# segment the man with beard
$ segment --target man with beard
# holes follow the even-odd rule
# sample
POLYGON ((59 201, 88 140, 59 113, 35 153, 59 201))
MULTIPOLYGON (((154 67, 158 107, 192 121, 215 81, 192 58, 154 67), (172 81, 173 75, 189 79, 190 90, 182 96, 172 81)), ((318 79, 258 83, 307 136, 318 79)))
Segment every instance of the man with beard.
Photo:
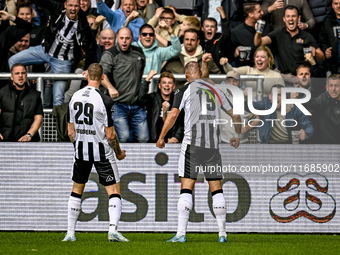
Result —
MULTIPOLYGON (((241 24, 234 28, 231 32, 231 41, 233 52, 234 50, 235 63, 237 67, 244 66, 254 66, 254 54, 257 48, 254 44, 254 36, 256 33, 255 27, 258 19, 259 21, 263 14, 260 3, 256 2, 246 2, 243 6, 245 16, 245 21, 241 24), (248 55, 249 59, 239 59, 240 53, 240 46, 251 48, 248 55)), ((265 36, 272 30, 270 25, 266 24, 263 31, 262 35, 265 36)))
MULTIPOLYGON (((46 30, 46 35, 44 43, 20 52, 9 59, 9 64, 10 68, 16 63, 21 63, 25 65, 50 63, 53 73, 71 73, 72 63, 76 65, 85 51, 86 59, 85 69, 92 61, 96 43, 93 37, 88 23, 86 17, 80 7, 80 0, 66 0, 64 4, 51 0, 34 0, 33 2, 40 6, 47 8, 51 14, 51 21, 49 26, 46 30)), ((67 80, 55 80, 53 84, 53 106, 64 104, 64 95, 67 84, 67 80)))
POLYGON ((314 139, 315 143, 328 144, 340 144, 340 83, 340 74, 332 74, 328 79, 326 87, 327 92, 322 93, 321 95, 316 98, 313 98, 305 104, 306 108, 311 111, 313 117, 312 121, 314 121, 313 125, 317 126, 314 139))
POLYGON ((339 34, 340 6, 340 0, 332 0, 332 6, 333 10, 327 17, 323 25, 323 29, 321 31, 320 45, 322 49, 325 53, 327 68, 332 74, 340 73, 340 43, 339 34))
MULTIPOLYGON (((202 46, 201 48, 199 37, 197 31, 193 29, 187 29, 184 34, 184 42, 182 46, 182 50, 178 55, 167 61, 166 65, 163 68, 162 72, 166 71, 170 72, 174 74, 185 74, 185 65, 191 61, 198 62, 201 68, 203 73, 202 77, 207 78, 209 75, 209 73, 216 74, 220 74, 221 72, 217 66, 213 61, 210 53, 203 53, 202 46)), ((176 83, 176 89, 177 89, 184 85, 183 83, 176 83)))
POLYGON ((27 84, 27 73, 24 65, 19 63, 14 65, 11 70, 11 83, 4 87, 0 91, 0 141, 13 142, 17 141, 20 142, 28 142, 32 141, 36 142, 40 140, 38 132, 42 122, 43 115, 43 111, 40 93, 30 88, 27 84))
POLYGON ((266 45, 272 45, 272 49, 276 51, 279 57, 278 62, 278 68, 282 74, 286 74, 290 73, 296 76, 296 68, 300 65, 304 63, 305 59, 304 48, 310 48, 312 57, 316 57, 317 61, 323 61, 325 57, 322 51, 319 47, 316 41, 311 34, 303 30, 298 27, 298 23, 300 16, 299 10, 294 5, 289 5, 285 7, 284 17, 285 27, 276 30, 261 38, 261 33, 256 33, 254 38, 254 42, 255 46, 266 45))
MULTIPOLYGON (((303 64, 298 67, 296 73, 297 73, 298 87, 306 89, 310 91, 312 96, 310 97, 315 98, 325 91, 324 85, 321 85, 320 82, 321 79, 316 79, 313 81, 311 77, 311 73, 310 66, 307 64, 303 64)), ((304 94, 300 93, 299 92, 298 98, 300 98, 304 97, 304 94)))

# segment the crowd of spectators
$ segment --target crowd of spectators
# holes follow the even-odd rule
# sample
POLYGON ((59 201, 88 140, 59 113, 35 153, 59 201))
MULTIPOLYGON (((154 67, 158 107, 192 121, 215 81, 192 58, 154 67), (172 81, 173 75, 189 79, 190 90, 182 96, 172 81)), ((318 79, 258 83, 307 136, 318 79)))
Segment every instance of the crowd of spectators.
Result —
MULTIPOLYGON (((256 88, 254 81, 241 81, 240 75, 264 75, 263 101, 254 102, 255 109, 272 109, 273 98, 280 98, 282 87, 296 87, 306 89, 311 92, 311 99, 304 105, 313 115, 308 117, 296 107, 288 107, 286 115, 279 113, 281 102, 277 103, 277 109, 269 116, 257 116, 248 111, 241 118, 246 121, 251 119, 255 124, 268 117, 281 120, 294 119, 300 124, 291 129, 278 124, 270 126, 268 122, 258 127, 261 143, 291 143, 291 130, 298 129, 301 143, 340 143, 340 87, 340 0, 301 0, 293 1, 273 0, 197 1, 193 10, 182 10, 172 6, 164 6, 164 1, 147 0, 0 0, 0 72, 11 73, 11 81, 0 80, 0 141, 36 141, 37 128, 41 125, 42 108, 57 108, 69 102, 74 92, 85 85, 87 81, 45 80, 42 103, 36 98, 34 82, 27 81, 26 74, 34 72, 48 72, 65 74, 85 72, 91 63, 100 63, 105 71, 101 89, 115 101, 114 123, 120 142, 156 142, 167 113, 171 108, 174 92, 185 83, 175 79, 173 74, 183 74, 186 63, 193 61, 200 63, 203 78, 209 79, 210 74, 225 74, 224 83, 234 85, 247 93, 247 87, 252 87, 255 94, 256 88), (25 101, 34 95, 34 110, 30 115, 30 123, 22 127, 22 131, 18 133, 20 121, 25 119, 29 106, 25 101), (273 96, 273 88, 280 94, 273 96), (14 101, 7 107, 10 97, 14 101), (159 79, 152 78, 157 74, 161 75, 159 79), (152 79, 156 86, 149 85, 152 79), (33 139, 22 139, 26 135, 33 139)), ((168 138, 169 143, 181 142, 183 135, 183 118, 179 118, 168 138)), ((243 142, 247 141, 249 131, 255 127, 247 125, 242 130, 243 142)), ((233 132, 222 126, 222 140, 233 132)), ((302 93, 291 93, 288 97, 300 99, 306 96, 302 93)), ((228 99, 233 102, 231 90, 225 90, 228 99)))

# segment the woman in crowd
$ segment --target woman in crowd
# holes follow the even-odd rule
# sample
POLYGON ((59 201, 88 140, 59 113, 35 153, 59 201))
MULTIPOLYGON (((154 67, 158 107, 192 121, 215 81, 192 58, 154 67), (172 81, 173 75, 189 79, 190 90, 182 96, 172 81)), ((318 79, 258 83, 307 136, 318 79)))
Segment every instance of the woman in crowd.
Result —
MULTIPOLYGON (((280 84, 285 86, 284 80, 279 72, 272 70, 274 63, 274 58, 269 48, 265 46, 259 46, 255 52, 254 57, 255 66, 253 67, 248 66, 244 66, 236 68, 231 66, 228 62, 228 58, 221 58, 220 63, 223 67, 225 72, 227 73, 232 70, 236 71, 241 75, 248 75, 252 74, 257 75, 264 75, 264 81, 263 96, 267 96, 270 92, 271 87, 276 84, 280 84)), ((253 81, 246 81, 245 84, 248 87, 253 87, 253 95, 257 94, 256 93, 256 83, 253 81)))
POLYGON ((144 21, 146 23, 154 16, 155 12, 158 7, 157 3, 152 0, 136 0, 137 6, 137 10, 140 15, 140 16, 144 21))

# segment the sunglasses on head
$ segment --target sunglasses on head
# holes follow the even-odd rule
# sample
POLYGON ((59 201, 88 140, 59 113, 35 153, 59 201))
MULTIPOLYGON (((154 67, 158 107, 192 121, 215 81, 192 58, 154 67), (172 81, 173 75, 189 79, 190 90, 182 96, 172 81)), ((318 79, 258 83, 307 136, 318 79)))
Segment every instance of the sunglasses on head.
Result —
POLYGON ((142 36, 145 37, 148 35, 151 37, 152 37, 156 34, 152 33, 141 33, 142 36))

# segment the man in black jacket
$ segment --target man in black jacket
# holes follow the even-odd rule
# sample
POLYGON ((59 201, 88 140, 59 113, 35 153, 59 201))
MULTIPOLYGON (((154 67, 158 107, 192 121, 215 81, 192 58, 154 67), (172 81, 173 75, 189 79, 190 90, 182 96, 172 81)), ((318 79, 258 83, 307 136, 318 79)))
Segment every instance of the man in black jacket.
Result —
MULTIPOLYGON (((257 48, 254 44, 254 37, 256 33, 255 26, 258 20, 260 20, 263 14, 260 3, 258 2, 246 2, 243 7, 245 17, 245 21, 241 24, 231 30, 231 42, 233 50, 233 57, 235 57, 235 63, 237 67, 244 66, 254 66, 254 54, 257 48), (240 53, 240 47, 248 47, 247 54, 247 59, 239 59, 240 53)), ((263 36, 267 35, 272 30, 271 26, 267 23, 264 27, 262 35, 263 36)))
MULTIPOLYGON (((96 45, 95 38, 93 38, 91 31, 86 18, 82 10, 80 10, 80 0, 66 0, 64 4, 51 0, 34 0, 33 2, 47 8, 51 14, 51 19, 50 24, 46 32, 46 36, 43 45, 32 47, 15 55, 9 59, 9 67, 16 63, 22 63, 26 65, 46 63, 50 63, 53 73, 70 73, 72 62, 75 64, 82 58, 82 50, 85 52, 87 64, 92 62, 93 55, 96 45)), ((55 80, 53 86, 53 105, 61 105, 64 101, 64 95, 67 83, 67 81, 55 80)))
MULTIPOLYGON (((146 106, 148 123, 150 136, 149 142, 157 142, 159 136, 163 127, 166 118, 169 111, 171 110, 174 97, 175 79, 174 75, 169 72, 163 72, 160 77, 158 86, 159 90, 155 92, 148 94, 149 85, 151 79, 157 72, 152 69, 142 85, 139 91, 139 101, 146 106)), ((182 111, 179 118, 174 125, 169 131, 165 137, 165 141, 168 143, 178 143, 182 141, 184 134, 184 114, 182 111)))
POLYGON ((222 73, 224 73, 224 69, 219 63, 221 57, 226 57, 231 60, 234 54, 229 54, 231 48, 230 37, 230 25, 227 19, 222 6, 218 6, 216 10, 220 13, 221 21, 222 33, 218 33, 217 22, 214 18, 210 17, 206 18, 203 22, 201 29, 204 36, 204 40, 200 40, 200 44, 205 52, 211 53, 214 62, 218 66, 222 73))
POLYGON ((325 52, 325 56, 327 61, 329 71, 334 74, 339 73, 340 69, 339 47, 340 41, 340 24, 338 21, 340 18, 340 0, 333 0, 332 5, 334 11, 329 14, 324 23, 321 35, 320 42, 320 48, 325 52))
POLYGON ((314 122, 313 124, 317 127, 314 135, 317 143, 326 144, 340 144, 340 84, 340 74, 332 74, 328 79, 326 87, 327 91, 316 98, 312 98, 305 106, 306 106, 308 110, 311 110, 314 122))
POLYGON ((11 78, 12 82, 0 90, 0 141, 5 141, 12 142, 16 141, 21 142, 39 141, 40 140, 38 132, 42 122, 43 114, 41 98, 40 93, 30 88, 27 84, 27 75, 25 67, 23 64, 14 64, 11 70, 11 78))

